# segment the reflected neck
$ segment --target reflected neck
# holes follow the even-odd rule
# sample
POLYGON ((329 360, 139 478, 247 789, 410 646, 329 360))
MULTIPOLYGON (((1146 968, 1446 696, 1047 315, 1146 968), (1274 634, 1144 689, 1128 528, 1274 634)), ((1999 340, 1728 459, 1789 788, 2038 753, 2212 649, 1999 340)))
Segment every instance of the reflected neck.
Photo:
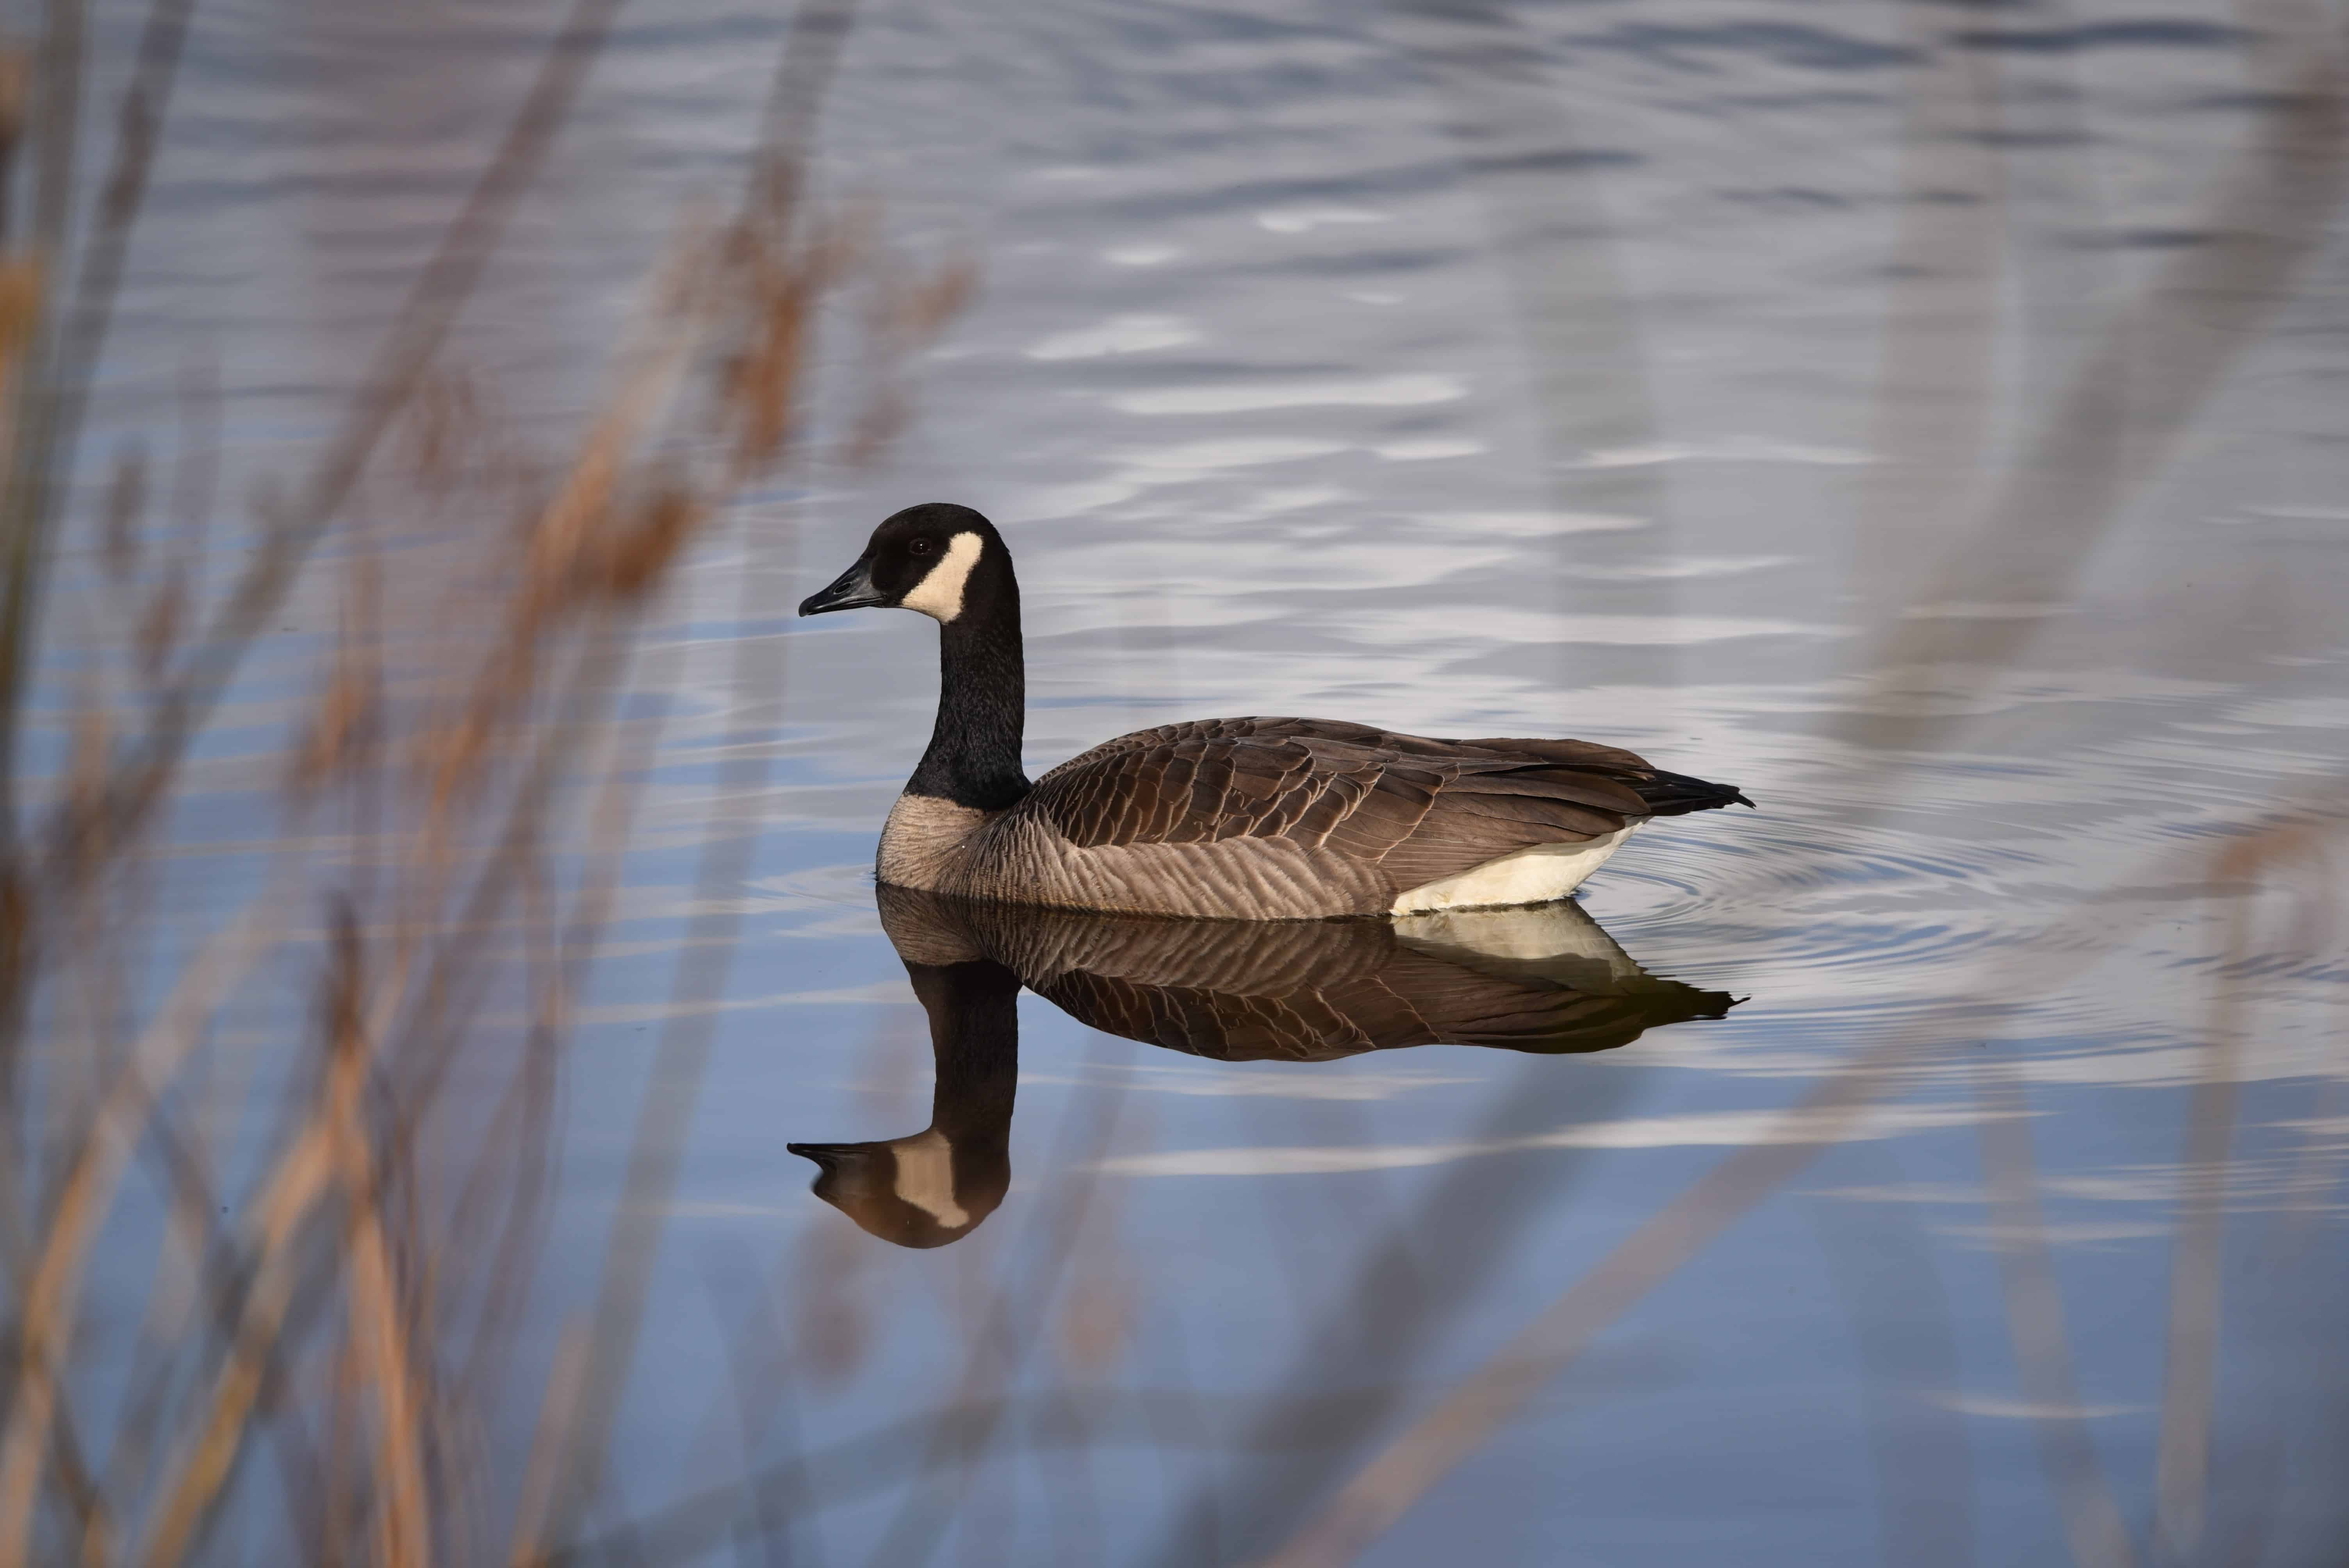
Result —
POLYGON ((1024 663, 1018 591, 1007 562, 983 563, 967 594, 963 612, 940 626, 940 695, 932 740, 905 788, 907 793, 943 799, 982 811, 1002 810, 1025 796, 1030 786, 1020 767, 1024 726, 1024 663))
POLYGON ((940 967, 906 962, 907 975, 929 1020, 935 1066, 931 1130, 945 1136, 961 1161, 978 1155, 1000 1157, 1008 1143, 1018 1078, 1018 1026, 1016 1000, 1021 984, 1009 969, 990 961, 980 960, 940 967))

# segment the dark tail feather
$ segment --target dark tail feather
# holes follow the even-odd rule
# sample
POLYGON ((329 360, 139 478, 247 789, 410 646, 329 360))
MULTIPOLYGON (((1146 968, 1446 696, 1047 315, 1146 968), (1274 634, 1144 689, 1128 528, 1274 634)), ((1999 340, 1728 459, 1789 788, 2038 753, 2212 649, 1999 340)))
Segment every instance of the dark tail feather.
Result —
POLYGON ((1651 778, 1628 780, 1655 816, 1671 816, 1740 803, 1751 809, 1754 804, 1734 787, 1655 769, 1651 778))

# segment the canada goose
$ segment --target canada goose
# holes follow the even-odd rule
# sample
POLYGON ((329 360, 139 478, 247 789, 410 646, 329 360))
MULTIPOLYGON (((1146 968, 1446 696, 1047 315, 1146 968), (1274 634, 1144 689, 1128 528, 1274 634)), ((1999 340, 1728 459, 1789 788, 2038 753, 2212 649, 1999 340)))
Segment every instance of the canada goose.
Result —
POLYGON ((1278 923, 1137 918, 967 901, 885 885, 876 891, 884 925, 928 1016, 936 1074, 930 1126, 916 1135, 862 1143, 790 1143, 822 1169, 812 1190, 873 1234, 905 1246, 933 1247, 960 1239, 997 1209, 1010 1183, 1009 1135, 1018 1069, 1017 992, 1023 984, 1090 1027, 1217 1061, 1328 1061, 1374 1050, 1449 1043, 1559 1055, 1616 1048, 1653 1027, 1725 1014, 1732 997, 1647 975, 1575 903, 1382 920, 1278 923))
POLYGON ((867 606, 915 609, 940 623, 941 686, 933 738, 886 820, 876 857, 881 882, 984 900, 1152 915, 1265 920, 1379 915, 1546 903, 1566 897, 1645 820, 1747 801, 1736 789, 1664 771, 1629 751, 1573 739, 1433 739, 1336 720, 1250 717, 1189 721, 1129 734, 1098 746, 1030 782, 1021 770, 1025 676, 1018 589, 1008 548, 989 521, 968 507, 931 502, 886 518, 852 567, 798 607, 801 616, 867 606))

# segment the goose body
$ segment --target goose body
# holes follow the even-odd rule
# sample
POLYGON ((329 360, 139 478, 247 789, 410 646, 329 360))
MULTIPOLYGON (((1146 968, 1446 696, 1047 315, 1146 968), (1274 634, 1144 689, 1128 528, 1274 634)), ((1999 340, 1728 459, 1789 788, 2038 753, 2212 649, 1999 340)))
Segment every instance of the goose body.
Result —
POLYGON ((1547 903, 1567 896, 1648 819, 1747 801, 1735 789, 1659 769, 1628 750, 1570 739, 1424 738, 1337 720, 1254 717, 1191 721, 1120 736, 1029 781, 1020 769, 1025 685, 1018 590, 1008 550, 988 521, 967 507, 931 503, 897 512, 877 528, 864 555, 833 584, 800 605, 802 615, 866 606, 913 608, 941 623, 941 691, 934 737, 883 830, 875 866, 880 882, 959 898, 1145 915, 1269 920, 1403 914, 1547 903))

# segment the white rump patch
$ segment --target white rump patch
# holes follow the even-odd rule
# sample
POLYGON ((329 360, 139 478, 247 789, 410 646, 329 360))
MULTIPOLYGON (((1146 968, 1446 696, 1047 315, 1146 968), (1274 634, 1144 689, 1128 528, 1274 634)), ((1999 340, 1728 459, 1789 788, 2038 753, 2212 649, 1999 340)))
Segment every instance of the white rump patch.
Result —
POLYGON ((1583 842, 1538 845, 1496 858, 1458 874, 1404 892, 1393 903, 1389 913, 1398 915, 1441 911, 1542 903, 1562 899, 1607 861, 1639 824, 1583 842))
POLYGON ((900 607, 926 614, 943 624, 952 622, 961 613, 968 579, 982 552, 985 541, 974 531, 954 534, 946 553, 900 602, 900 607))
POLYGON ((968 1223, 971 1216, 956 1201, 952 1165, 952 1147, 945 1136, 933 1129, 913 1137, 892 1142, 896 1163, 895 1191, 900 1199, 931 1215, 940 1225, 957 1229, 968 1223))

